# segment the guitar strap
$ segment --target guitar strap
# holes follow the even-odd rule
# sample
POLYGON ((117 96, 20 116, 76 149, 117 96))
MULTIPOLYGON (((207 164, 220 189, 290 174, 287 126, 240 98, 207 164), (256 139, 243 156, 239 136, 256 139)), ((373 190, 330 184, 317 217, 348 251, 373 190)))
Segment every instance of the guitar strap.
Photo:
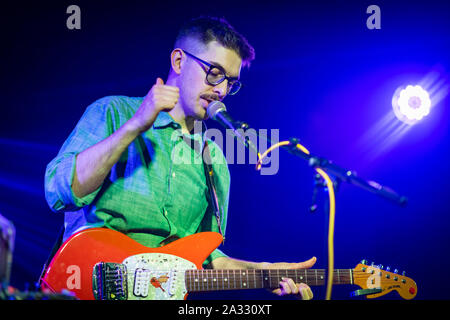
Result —
POLYGON ((209 190, 211 203, 213 208, 219 230, 219 232, 222 236, 224 242, 225 238, 222 230, 221 223, 221 214, 215 185, 214 180, 214 171, 212 166, 210 152, 208 142, 209 141, 205 140, 202 158, 203 158, 204 170, 206 178, 207 184, 209 190))

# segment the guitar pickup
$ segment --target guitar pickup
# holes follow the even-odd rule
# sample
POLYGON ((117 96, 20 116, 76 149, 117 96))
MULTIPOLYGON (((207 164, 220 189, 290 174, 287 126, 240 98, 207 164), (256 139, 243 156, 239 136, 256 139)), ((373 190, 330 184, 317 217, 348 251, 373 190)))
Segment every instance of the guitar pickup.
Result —
POLYGON ((359 296, 366 295, 376 294, 382 292, 382 289, 380 288, 373 288, 369 289, 361 289, 353 291, 350 295, 351 297, 355 297, 359 296))

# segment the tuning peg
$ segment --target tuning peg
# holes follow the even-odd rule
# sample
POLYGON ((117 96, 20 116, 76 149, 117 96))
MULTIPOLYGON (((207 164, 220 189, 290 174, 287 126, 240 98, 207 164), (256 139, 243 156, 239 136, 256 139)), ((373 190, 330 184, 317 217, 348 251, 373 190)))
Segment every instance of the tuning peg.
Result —
POLYGON ((383 269, 384 266, 381 264, 379 265, 378 266, 379 269, 383 269))
POLYGON ((398 274, 399 270, 398 272, 398 269, 394 269, 394 273, 398 274))
POLYGON ((388 272, 390 271, 390 266, 387 266, 385 270, 388 272))
POLYGON ((405 276, 406 274, 406 272, 404 270, 402 273, 402 276, 405 276))
POLYGON ((363 260, 362 259, 360 263, 366 265, 368 264, 368 261, 364 259, 363 260))

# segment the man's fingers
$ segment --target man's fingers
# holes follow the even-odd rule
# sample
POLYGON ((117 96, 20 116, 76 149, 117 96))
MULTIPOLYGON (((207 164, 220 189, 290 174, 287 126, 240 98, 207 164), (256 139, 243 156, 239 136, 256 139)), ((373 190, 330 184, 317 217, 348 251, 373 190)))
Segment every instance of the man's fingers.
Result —
POLYGON ((277 295, 280 296, 282 295, 282 290, 279 288, 276 289, 272 291, 272 292, 277 295))
POLYGON ((302 298, 302 300, 310 300, 313 298, 313 294, 311 288, 305 284, 303 283, 296 285, 300 294, 302 298))
POLYGON ((279 282, 280 287, 272 291, 273 293, 279 295, 277 296, 282 296, 290 294, 299 294, 302 300, 310 300, 313 298, 313 294, 311 288, 307 285, 304 283, 296 284, 292 279, 288 278, 282 278, 282 281, 279 282))
POLYGON ((290 278, 284 278, 283 276, 282 281, 284 283, 286 283, 289 288, 290 293, 296 294, 299 293, 298 287, 297 286, 294 281, 290 278))
POLYGON ((179 89, 178 87, 164 84, 164 80, 163 82, 162 78, 158 77, 155 84, 154 84, 150 90, 151 91, 157 91, 168 92, 179 93, 179 89))
POLYGON ((284 281, 280 281, 279 286, 280 284, 280 288, 274 290, 273 293, 277 294, 277 295, 281 296, 292 293, 292 291, 287 281, 282 280, 284 281))

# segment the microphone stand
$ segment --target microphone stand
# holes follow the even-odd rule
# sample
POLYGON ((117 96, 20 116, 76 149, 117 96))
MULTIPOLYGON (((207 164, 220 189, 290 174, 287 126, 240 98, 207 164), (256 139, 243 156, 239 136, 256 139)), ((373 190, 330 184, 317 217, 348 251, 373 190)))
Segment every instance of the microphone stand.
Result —
MULTIPOLYGON (((363 179, 356 174, 356 172, 346 169, 335 164, 332 161, 325 158, 305 153, 295 147, 297 146, 299 140, 296 138, 291 138, 288 145, 279 146, 290 153, 308 162, 309 166, 316 168, 321 168, 329 174, 333 175, 335 180, 333 182, 335 186, 339 185, 342 181, 356 186, 364 190, 368 191, 393 202, 394 203, 403 207, 407 204, 407 197, 401 195, 390 188, 382 185, 377 182, 363 179)), ((240 121, 236 121, 235 123, 238 128, 244 132, 250 127, 247 123, 240 121)), ((244 141, 241 139, 237 139, 247 147, 257 153, 257 148, 252 144, 250 140, 244 141)), ((264 137, 272 146, 272 141, 266 136, 264 137)), ((315 184, 316 187, 321 184, 316 181, 315 184)), ((313 195, 313 208, 315 200, 315 195, 313 195)), ((257 138, 261 137, 255 130, 257 138)))
MULTIPOLYGON (((398 194, 393 190, 374 181, 363 179, 357 176, 356 172, 343 168, 335 164, 331 161, 325 158, 306 153, 301 150, 297 147, 298 139, 290 138, 288 144, 284 144, 279 146, 294 155, 308 162, 309 166, 321 169, 327 173, 333 175, 335 179, 330 178, 333 185, 333 189, 337 189, 342 181, 349 183, 391 201, 397 205, 404 206, 407 204, 407 198, 398 194)), ((318 188, 325 188, 326 186, 321 176, 316 175, 315 178, 313 196, 313 202, 309 209, 310 212, 315 212, 317 208, 316 199, 318 188)), ((235 138, 245 145, 245 147, 250 149, 259 154, 258 150, 248 138, 249 137, 240 133, 235 134, 235 138)), ((329 260, 334 261, 333 254, 333 242, 331 233, 334 228, 334 222, 329 227, 329 242, 329 260)), ((329 265, 329 280, 330 288, 327 287, 326 299, 331 299, 331 291, 333 272, 334 267, 329 265)), ((235 131, 246 131, 249 127, 247 123, 236 121, 234 128, 240 128, 235 131)), ((274 145, 267 136, 263 137, 268 141, 270 145, 274 145)), ((261 137, 254 129, 257 138, 261 137)))
POLYGON ((325 158, 307 154, 296 148, 298 141, 296 138, 291 138, 289 145, 280 147, 291 153, 307 161, 309 166, 322 169, 331 174, 340 181, 343 181, 375 194, 393 202, 401 206, 405 206, 407 203, 407 198, 400 195, 389 187, 380 184, 374 181, 363 179, 357 176, 356 172, 343 168, 335 164, 331 161, 325 158))

